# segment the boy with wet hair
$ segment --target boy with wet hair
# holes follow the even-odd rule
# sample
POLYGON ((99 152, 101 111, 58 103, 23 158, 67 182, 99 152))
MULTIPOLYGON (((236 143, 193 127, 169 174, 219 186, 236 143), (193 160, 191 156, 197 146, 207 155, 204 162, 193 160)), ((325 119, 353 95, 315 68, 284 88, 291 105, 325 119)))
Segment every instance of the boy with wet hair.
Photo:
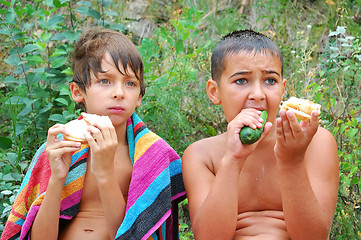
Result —
POLYGON ((84 135, 88 144, 64 140, 62 135, 69 134, 63 124, 57 124, 49 129, 47 139, 37 152, 22 183, 20 191, 15 201, 1 239, 74 239, 177 239, 177 214, 175 201, 184 195, 184 190, 181 172, 181 161, 173 149, 161 138, 149 130, 135 113, 135 109, 140 106, 144 93, 143 70, 143 62, 137 49, 126 36, 114 31, 105 29, 92 29, 84 34, 75 46, 72 65, 74 74, 70 87, 72 97, 75 101, 84 105, 87 113, 104 116, 88 127, 88 131, 84 135))
POLYGON ((278 110, 285 91, 286 79, 283 79, 283 61, 281 53, 272 40, 262 34, 249 30, 232 32, 224 37, 215 48, 211 59, 212 79, 208 80, 206 88, 208 96, 213 103, 222 106, 228 124, 227 132, 217 136, 203 139, 192 144, 185 151, 183 157, 183 177, 189 203, 189 210, 194 234, 197 240, 208 239, 265 239, 270 240, 295 239, 328 239, 337 201, 338 183, 338 153, 335 139, 330 132, 319 126, 318 112, 314 111, 309 123, 297 120, 293 111, 278 110), (252 145, 241 144, 239 133, 242 127, 248 126, 254 129, 262 127, 263 119, 259 116, 264 109, 269 113, 261 138, 252 145))

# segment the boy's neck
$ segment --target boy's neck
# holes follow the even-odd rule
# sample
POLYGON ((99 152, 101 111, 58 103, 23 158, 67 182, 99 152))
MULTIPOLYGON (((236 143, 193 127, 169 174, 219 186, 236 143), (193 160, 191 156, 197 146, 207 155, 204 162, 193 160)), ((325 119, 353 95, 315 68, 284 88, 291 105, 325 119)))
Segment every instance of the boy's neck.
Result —
POLYGON ((115 127, 116 134, 117 136, 118 144, 123 145, 128 145, 128 143, 126 131, 126 124, 126 123, 119 126, 115 127))

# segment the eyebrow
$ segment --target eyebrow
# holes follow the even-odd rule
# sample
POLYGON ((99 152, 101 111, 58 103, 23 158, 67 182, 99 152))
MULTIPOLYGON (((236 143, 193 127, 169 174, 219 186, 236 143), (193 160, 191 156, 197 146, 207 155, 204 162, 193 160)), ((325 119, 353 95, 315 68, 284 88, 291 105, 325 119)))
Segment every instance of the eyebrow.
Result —
MULTIPOLYGON (((240 71, 233 74, 228 78, 230 78, 234 77, 238 75, 250 74, 251 72, 252 71, 245 70, 244 71, 240 71)), ((276 71, 272 70, 264 70, 261 72, 269 74, 275 74, 279 76, 281 75, 276 71)))
POLYGON ((245 71, 240 71, 233 74, 228 78, 231 78, 238 75, 250 74, 251 72, 252 71, 243 70, 245 71))
POLYGON ((272 70, 266 70, 262 71, 262 72, 270 74, 275 74, 279 76, 281 75, 276 71, 272 70))

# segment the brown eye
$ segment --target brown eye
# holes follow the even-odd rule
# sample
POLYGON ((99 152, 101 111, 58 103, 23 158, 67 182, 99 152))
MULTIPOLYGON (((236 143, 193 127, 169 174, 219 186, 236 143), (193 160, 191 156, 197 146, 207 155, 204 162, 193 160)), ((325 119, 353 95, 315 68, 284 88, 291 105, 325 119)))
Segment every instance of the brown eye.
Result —
POLYGON ((132 81, 128 81, 124 84, 127 86, 132 87, 137 85, 136 82, 132 81))
POLYGON ((109 84, 110 84, 110 81, 106 79, 101 79, 101 81, 100 79, 98 83, 102 84, 106 84, 104 85, 109 84))

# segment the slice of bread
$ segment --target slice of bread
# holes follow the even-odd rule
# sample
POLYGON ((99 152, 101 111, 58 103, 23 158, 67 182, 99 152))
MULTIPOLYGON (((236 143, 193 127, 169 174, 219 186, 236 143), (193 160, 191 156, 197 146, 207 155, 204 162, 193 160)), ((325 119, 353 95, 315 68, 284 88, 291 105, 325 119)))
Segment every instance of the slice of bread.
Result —
POLYGON ((70 134, 64 134, 63 136, 65 140, 74 141, 83 143, 87 143, 87 141, 84 136, 84 134, 87 130, 89 125, 94 125, 97 121, 101 121, 105 119, 103 118, 108 118, 108 116, 101 116, 94 114, 83 113, 81 114, 82 118, 80 119, 73 120, 65 124, 66 131, 70 134))
POLYGON ((288 110, 292 110, 295 114, 297 118, 297 119, 309 122, 311 117, 311 112, 313 111, 317 111, 320 115, 321 111, 321 105, 305 99, 295 98, 297 97, 292 97, 286 101, 282 102, 281 109, 288 110))
POLYGON ((78 119, 74 120, 71 121, 66 124, 65 125, 66 130, 69 134, 68 135, 66 134, 63 135, 64 139, 70 141, 74 141, 78 142, 85 143, 87 142, 84 136, 85 130, 86 132, 89 125, 83 118, 79 120, 78 119))

